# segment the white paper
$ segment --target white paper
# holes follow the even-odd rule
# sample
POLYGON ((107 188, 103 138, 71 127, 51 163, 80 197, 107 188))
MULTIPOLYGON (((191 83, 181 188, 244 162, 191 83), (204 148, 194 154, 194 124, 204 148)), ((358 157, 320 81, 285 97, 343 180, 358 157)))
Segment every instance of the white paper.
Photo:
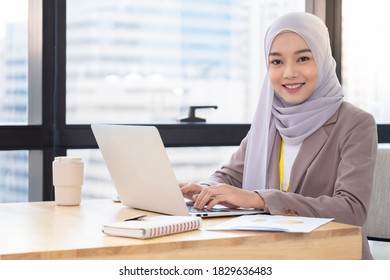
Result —
POLYGON ((320 226, 325 224, 333 220, 333 218, 317 218, 294 216, 289 216, 269 215, 260 214, 256 215, 245 215, 235 218, 226 221, 205 229, 208 230, 238 230, 261 231, 280 231, 284 232, 307 233, 312 231, 320 226))

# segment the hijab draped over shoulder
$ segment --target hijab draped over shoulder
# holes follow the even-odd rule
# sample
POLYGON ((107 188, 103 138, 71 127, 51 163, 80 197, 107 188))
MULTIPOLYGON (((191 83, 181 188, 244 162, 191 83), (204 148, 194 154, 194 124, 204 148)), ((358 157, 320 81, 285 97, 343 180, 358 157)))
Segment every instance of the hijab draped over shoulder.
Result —
POLYGON ((317 17, 311 14, 303 12, 287 14, 279 18, 269 27, 264 40, 265 58, 267 69, 268 65, 270 48, 275 37, 283 31, 295 32, 303 38, 311 51, 313 55, 317 68, 318 75, 316 88, 311 96, 301 104, 293 105, 286 103, 274 92, 267 73, 264 81, 254 118, 249 133, 244 167, 243 182, 243 189, 258 190, 268 188, 267 169, 277 130, 286 143, 295 144, 300 143, 317 130, 337 111, 342 102, 343 95, 341 86, 336 75, 336 63, 332 56, 328 30, 324 23, 317 17))

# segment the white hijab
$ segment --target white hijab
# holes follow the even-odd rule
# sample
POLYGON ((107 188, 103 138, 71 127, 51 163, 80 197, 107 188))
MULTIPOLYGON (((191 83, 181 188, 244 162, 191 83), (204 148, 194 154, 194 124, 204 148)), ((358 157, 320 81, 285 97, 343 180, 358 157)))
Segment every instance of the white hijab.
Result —
POLYGON ((291 105, 285 102, 275 94, 269 80, 268 74, 266 75, 253 121, 248 136, 248 141, 245 159, 243 179, 243 189, 256 190, 268 188, 267 169, 277 129, 286 143, 297 144, 301 142, 321 127, 338 109, 342 102, 343 95, 341 86, 336 75, 336 64, 331 52, 328 30, 324 23, 317 17, 309 13, 299 12, 287 14, 277 19, 269 28, 265 37, 265 58, 268 68, 269 52, 274 39, 281 31, 293 31, 303 38, 312 52, 318 73, 317 85, 312 95, 305 101, 298 105, 291 105))

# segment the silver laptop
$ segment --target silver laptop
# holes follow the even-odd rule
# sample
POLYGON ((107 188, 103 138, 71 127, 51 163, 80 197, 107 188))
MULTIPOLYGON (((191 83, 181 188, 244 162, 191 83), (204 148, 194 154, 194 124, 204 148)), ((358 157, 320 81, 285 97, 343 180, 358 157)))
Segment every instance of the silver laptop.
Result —
POLYGON ((129 207, 155 212, 172 215, 179 215, 183 216, 191 215, 203 217, 228 216, 260 213, 261 211, 246 209, 232 209, 222 206, 217 206, 210 210, 203 210, 195 209, 188 205, 184 199, 174 173, 159 133, 156 127, 150 126, 135 126, 100 124, 92 124, 91 127, 110 174, 114 184, 121 203, 129 207))

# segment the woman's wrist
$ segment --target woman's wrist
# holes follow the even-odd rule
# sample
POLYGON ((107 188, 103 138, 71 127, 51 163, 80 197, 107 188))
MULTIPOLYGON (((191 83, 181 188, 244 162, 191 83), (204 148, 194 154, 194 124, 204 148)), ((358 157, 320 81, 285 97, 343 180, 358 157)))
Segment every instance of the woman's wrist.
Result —
POLYGON ((260 209, 265 207, 265 202, 263 198, 258 192, 254 191, 253 194, 253 199, 254 197, 253 203, 254 207, 252 208, 255 208, 260 209))

